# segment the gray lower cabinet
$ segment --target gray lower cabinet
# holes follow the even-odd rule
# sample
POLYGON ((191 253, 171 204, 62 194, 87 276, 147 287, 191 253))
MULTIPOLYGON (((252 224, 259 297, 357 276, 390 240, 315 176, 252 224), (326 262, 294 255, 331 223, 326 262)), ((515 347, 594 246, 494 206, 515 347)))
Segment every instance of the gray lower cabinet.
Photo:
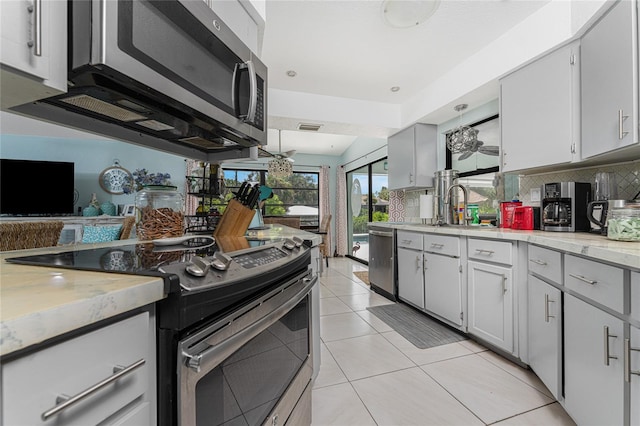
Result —
POLYGON ((15 359, 2 364, 2 425, 43 425, 48 424, 81 425, 156 425, 155 319, 148 311, 15 359), (73 398, 96 386, 96 391, 71 403, 65 409, 61 405, 65 398, 73 398))
POLYGON ((564 300, 565 400, 564 406, 568 414, 580 425, 624 425, 624 391, 623 378, 624 368, 623 345, 624 328, 621 320, 569 294, 565 294, 564 300))
POLYGON ((459 328, 463 328, 463 284, 460 254, 460 238, 456 236, 449 236, 426 234, 423 241, 424 253, 425 310, 459 328))
POLYGON ((463 321, 462 292, 462 281, 460 267, 460 259, 456 257, 452 257, 428 253, 424 253, 425 277, 425 309, 430 312, 435 314, 461 328, 463 321))
POLYGON ((529 340, 528 349, 528 361, 531 368, 551 392, 556 399, 560 399, 562 373, 561 368, 562 320, 561 291, 531 274, 528 278, 528 336, 529 340))
POLYGON ((468 329, 469 333, 476 336, 489 343, 510 353, 514 350, 513 287, 512 268, 494 265, 475 261, 468 261, 468 329))
POLYGON ((631 409, 630 422, 631 425, 640 425, 640 328, 630 326, 630 339, 628 351, 625 355, 629 357, 629 370, 626 375, 626 380, 628 380, 630 384, 630 411, 631 409))
POLYGON ((423 255, 422 251, 415 250, 401 247, 397 248, 397 262, 398 270, 397 274, 398 284, 398 298, 421 309, 425 309, 425 302, 423 260, 423 255))

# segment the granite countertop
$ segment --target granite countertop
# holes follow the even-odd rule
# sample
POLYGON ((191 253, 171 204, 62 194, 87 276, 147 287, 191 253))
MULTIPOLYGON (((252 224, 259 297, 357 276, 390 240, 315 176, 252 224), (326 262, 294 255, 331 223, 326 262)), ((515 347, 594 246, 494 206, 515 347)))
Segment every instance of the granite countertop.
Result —
POLYGON ((612 263, 622 266, 640 270, 640 242, 626 242, 611 240, 602 235, 584 232, 576 232, 572 233, 566 232, 528 231, 491 227, 469 226, 441 226, 425 225, 418 223, 390 223, 376 222, 369 224, 379 227, 386 227, 401 230, 484 238, 501 239, 512 241, 522 241, 569 253, 586 256, 594 259, 612 263))
MULTIPOLYGON (((136 239, 97 244, 83 244, 6 252, 0 253, 0 356, 13 352, 94 323, 156 302, 166 297, 163 280, 157 277, 139 276, 15 264, 4 261, 10 257, 90 249, 98 247, 112 247, 138 243, 136 239)), ((248 234, 250 238, 271 241, 297 236, 311 241, 314 246, 322 241, 323 236, 279 225, 273 225, 248 234)))

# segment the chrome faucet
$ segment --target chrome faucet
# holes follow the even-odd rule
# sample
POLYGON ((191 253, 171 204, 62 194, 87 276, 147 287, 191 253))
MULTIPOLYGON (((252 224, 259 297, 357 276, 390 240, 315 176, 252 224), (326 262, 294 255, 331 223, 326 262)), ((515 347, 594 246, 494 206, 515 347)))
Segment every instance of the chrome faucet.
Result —
MULTIPOLYGON (((457 187, 461 189, 463 193, 463 200, 464 198, 463 206, 464 210, 463 211, 463 217, 462 224, 467 225, 470 218, 467 216, 468 200, 468 194, 467 189, 464 185, 455 183, 457 184, 450 185, 446 192, 445 200, 444 202, 448 209, 452 209, 451 204, 451 190, 457 187)), ((454 224, 457 211, 453 210, 451 218, 452 224, 454 224)))

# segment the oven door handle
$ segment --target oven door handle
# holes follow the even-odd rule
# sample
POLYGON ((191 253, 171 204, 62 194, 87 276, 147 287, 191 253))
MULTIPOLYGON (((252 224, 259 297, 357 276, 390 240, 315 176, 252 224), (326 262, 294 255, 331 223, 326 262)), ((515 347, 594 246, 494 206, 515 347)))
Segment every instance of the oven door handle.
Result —
POLYGON ((198 373, 204 368, 205 372, 208 372, 250 340, 261 333, 291 310, 306 297, 317 280, 317 277, 310 278, 306 277, 302 279, 305 284, 303 288, 267 315, 252 323, 246 327, 217 344, 211 346, 205 350, 194 354, 183 351, 183 357, 186 361, 186 365, 192 370, 198 373))

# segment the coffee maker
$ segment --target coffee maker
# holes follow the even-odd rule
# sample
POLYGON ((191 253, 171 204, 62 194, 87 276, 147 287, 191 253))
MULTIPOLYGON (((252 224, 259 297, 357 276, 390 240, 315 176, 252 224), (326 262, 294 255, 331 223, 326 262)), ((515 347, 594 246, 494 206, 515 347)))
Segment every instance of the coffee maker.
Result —
POLYGON ((591 184, 579 182, 556 182, 554 183, 547 183, 542 186, 542 192, 543 196, 541 210, 541 229, 547 231, 565 232, 586 231, 590 231, 590 223, 587 217, 587 209, 591 196, 591 184))

